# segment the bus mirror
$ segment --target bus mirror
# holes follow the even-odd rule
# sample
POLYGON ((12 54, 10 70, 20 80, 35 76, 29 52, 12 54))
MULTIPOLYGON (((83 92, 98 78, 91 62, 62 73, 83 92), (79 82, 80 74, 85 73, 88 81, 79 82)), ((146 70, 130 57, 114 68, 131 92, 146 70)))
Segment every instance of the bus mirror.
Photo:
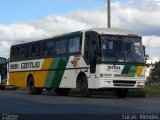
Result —
POLYGON ((100 55, 101 55, 102 52, 100 47, 97 47, 97 54, 100 55))
POLYGON ((9 58, 5 61, 7 61, 8 64, 10 60, 9 58))
POLYGON ((146 54, 145 46, 143 46, 144 57, 146 61, 147 59, 148 61, 149 55, 146 54))
POLYGON ((144 57, 146 55, 145 46, 143 46, 144 57))
POLYGON ((145 60, 148 60, 149 56, 150 55, 145 55, 145 60))

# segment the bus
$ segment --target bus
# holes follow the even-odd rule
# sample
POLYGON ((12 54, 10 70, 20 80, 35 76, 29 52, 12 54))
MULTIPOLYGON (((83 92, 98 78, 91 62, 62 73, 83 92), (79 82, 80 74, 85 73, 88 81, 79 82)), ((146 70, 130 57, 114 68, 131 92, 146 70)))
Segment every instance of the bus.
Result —
POLYGON ((3 90, 4 90, 7 82, 7 62, 6 58, 2 57, 0 57, 0 89, 3 90))
POLYGON ((95 28, 93 29, 83 30, 60 35, 55 36, 47 39, 32 41, 16 43, 11 46, 10 56, 9 71, 9 84, 15 86, 20 87, 24 87, 28 88, 30 94, 41 94, 44 89, 54 89, 57 95, 68 95, 69 91, 75 88, 80 90, 81 96, 85 97, 89 97, 94 90, 115 90, 118 97, 122 98, 126 97, 128 93, 128 89, 144 88, 145 84, 145 67, 144 50, 142 44, 142 37, 138 33, 132 32, 126 30, 113 28, 95 28))

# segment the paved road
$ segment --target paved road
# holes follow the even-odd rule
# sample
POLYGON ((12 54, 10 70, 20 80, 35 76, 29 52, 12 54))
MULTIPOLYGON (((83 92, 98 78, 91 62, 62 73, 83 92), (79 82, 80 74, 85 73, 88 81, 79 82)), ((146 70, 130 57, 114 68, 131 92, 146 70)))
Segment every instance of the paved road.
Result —
POLYGON ((0 113, 19 114, 144 114, 142 113, 149 114, 159 114, 160 112, 160 98, 135 98, 129 97, 125 99, 120 99, 116 97, 95 95, 90 98, 83 98, 79 96, 74 94, 70 94, 69 96, 57 96, 54 94, 49 93, 45 93, 42 95, 29 95, 27 91, 23 90, 7 90, 3 91, 0 91, 0 113))

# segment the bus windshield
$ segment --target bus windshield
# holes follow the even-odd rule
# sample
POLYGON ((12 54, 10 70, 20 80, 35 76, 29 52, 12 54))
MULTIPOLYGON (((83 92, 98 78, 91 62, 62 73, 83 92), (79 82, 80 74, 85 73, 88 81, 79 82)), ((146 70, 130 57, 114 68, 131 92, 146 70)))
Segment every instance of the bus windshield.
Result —
POLYGON ((141 41, 141 38, 135 37, 113 36, 102 35, 101 38, 101 46, 102 54, 101 59, 102 61, 115 62, 125 62, 140 63, 144 63, 144 58, 143 49, 141 41))
POLYGON ((6 63, 6 59, 1 57, 0 58, 0 66, 5 64, 6 63))

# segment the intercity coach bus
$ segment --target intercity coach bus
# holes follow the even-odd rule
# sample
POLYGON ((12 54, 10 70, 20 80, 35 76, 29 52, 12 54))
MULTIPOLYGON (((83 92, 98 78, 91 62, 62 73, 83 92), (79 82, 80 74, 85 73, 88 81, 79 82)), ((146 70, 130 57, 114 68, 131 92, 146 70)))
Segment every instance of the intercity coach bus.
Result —
POLYGON ((3 90, 4 90, 7 82, 7 62, 6 58, 2 57, 0 57, 0 89, 3 90))
POLYGON ((25 42, 17 43, 12 45, 10 53, 9 74, 9 84, 19 87, 28 87, 29 93, 32 94, 41 94, 44 89, 52 89, 54 88, 57 95, 67 95, 71 89, 76 88, 80 89, 81 96, 85 97, 89 97, 92 90, 105 90, 109 89, 116 90, 118 97, 122 98, 127 97, 128 89, 137 88, 144 88, 145 82, 145 69, 144 50, 142 44, 142 38, 139 34, 125 30, 120 29, 108 28, 97 28, 93 29, 84 30, 56 36, 47 39, 25 42))

